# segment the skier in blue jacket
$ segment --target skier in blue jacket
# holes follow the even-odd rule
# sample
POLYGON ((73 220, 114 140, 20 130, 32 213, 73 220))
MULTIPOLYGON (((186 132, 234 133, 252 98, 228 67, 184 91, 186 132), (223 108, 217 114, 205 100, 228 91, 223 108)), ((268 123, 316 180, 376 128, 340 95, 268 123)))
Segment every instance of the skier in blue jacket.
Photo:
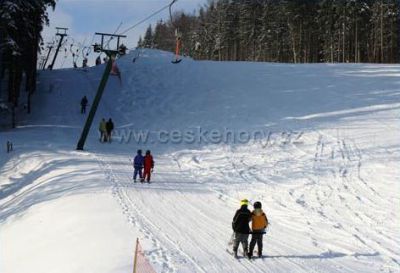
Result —
POLYGON ((142 170, 144 166, 144 158, 142 154, 142 150, 138 150, 137 153, 137 155, 135 156, 133 164, 134 170, 133 179, 135 183, 136 181, 136 180, 138 173, 141 180, 143 179, 142 173, 142 170))

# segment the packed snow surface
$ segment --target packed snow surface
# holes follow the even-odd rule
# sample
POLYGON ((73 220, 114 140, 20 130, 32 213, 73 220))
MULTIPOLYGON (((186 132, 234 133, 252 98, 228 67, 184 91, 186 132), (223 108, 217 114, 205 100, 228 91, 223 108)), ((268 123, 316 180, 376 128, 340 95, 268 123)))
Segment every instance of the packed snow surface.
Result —
POLYGON ((122 77, 111 76, 103 96, 83 152, 74 150, 87 116, 80 114, 79 103, 84 94, 92 102, 105 65, 87 69, 70 69, 41 72, 32 114, 18 121, 18 129, 0 132, 1 146, 8 140, 13 141, 15 151, 7 154, 2 151, 0 159, 0 273, 80 273, 84 272, 113 273, 132 272, 135 238, 140 239, 145 255, 157 272, 308 272, 400 272, 400 173, 399 169, 400 149, 400 66, 363 64, 308 64, 300 65, 263 63, 194 61, 186 57, 180 64, 171 64, 172 54, 153 50, 140 50, 117 60, 122 77), (264 258, 250 261, 243 258, 235 259, 226 251, 232 232, 230 223, 241 198, 262 202, 271 224, 264 238, 264 258), (152 184, 132 183, 132 159, 138 148, 153 151, 155 167, 152 184), (102 117, 112 118, 116 126, 113 143, 99 143, 98 124, 102 117), (249 141, 234 139, 239 134, 251 136, 249 141), (147 142, 135 137, 143 133, 148 135, 147 142), (212 134, 224 137, 220 139, 212 138, 212 134))

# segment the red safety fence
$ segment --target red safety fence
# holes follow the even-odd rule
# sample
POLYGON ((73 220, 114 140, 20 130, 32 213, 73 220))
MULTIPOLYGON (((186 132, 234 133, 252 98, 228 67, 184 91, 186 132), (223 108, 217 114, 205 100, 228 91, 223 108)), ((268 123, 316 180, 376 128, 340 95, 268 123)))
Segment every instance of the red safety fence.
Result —
POLYGON ((139 239, 137 239, 136 244, 135 255, 134 260, 133 273, 156 273, 156 272, 145 256, 144 252, 141 245, 140 244, 139 239))

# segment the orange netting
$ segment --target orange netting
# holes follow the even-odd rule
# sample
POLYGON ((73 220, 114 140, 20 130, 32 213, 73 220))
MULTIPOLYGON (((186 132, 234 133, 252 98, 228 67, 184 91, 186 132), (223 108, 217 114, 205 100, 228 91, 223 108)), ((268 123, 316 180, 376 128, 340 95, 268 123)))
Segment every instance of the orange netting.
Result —
POLYGON ((136 252, 134 264, 134 268, 133 273, 156 273, 156 272, 145 256, 144 252, 139 242, 139 240, 137 240, 136 248, 136 252))
POLYGON ((110 74, 113 75, 120 75, 120 71, 115 61, 115 59, 112 64, 112 66, 110 74))

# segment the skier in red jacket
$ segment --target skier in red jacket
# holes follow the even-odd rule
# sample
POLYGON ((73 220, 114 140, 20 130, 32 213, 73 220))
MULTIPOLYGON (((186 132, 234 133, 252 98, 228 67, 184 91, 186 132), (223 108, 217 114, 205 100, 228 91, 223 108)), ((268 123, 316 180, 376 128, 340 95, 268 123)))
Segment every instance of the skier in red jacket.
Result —
POLYGON ((144 171, 143 178, 141 182, 144 182, 145 180, 149 183, 150 183, 151 173, 153 171, 154 165, 154 161, 152 156, 150 150, 147 150, 144 159, 144 171))

